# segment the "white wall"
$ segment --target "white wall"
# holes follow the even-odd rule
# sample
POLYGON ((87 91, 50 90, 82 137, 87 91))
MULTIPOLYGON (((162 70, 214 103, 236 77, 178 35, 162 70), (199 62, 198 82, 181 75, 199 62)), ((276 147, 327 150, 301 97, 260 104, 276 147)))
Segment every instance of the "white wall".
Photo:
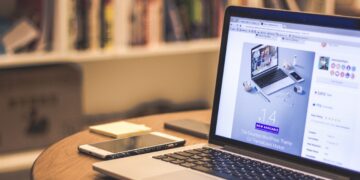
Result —
POLYGON ((176 103, 182 103, 197 100, 207 100, 211 106, 212 103, 216 71, 218 60, 218 52, 210 52, 212 53, 184 54, 177 56, 163 56, 156 58, 152 57, 139 59, 117 60, 90 62, 82 64, 84 74, 83 97, 84 105, 83 103, 84 113, 89 114, 119 112, 124 112, 143 102, 147 102, 158 99, 166 99, 176 103))

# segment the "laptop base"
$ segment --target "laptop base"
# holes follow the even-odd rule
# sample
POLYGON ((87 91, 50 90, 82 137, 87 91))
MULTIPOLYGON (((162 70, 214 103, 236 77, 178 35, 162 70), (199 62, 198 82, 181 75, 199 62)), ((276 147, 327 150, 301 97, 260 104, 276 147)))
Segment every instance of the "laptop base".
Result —
POLYGON ((261 89, 264 94, 269 95, 270 95, 276 92, 289 86, 294 84, 296 82, 289 77, 287 77, 274 83, 261 89))

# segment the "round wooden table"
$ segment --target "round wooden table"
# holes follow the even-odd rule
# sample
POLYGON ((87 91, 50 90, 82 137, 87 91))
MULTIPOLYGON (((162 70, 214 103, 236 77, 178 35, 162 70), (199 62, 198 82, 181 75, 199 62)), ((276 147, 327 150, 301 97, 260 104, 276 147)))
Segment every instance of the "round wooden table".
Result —
MULTIPOLYGON (((39 179, 103 179, 107 177, 96 172, 92 169, 92 164, 101 160, 79 153, 77 149, 78 145, 99 142, 112 139, 111 138, 89 132, 89 130, 85 130, 65 138, 58 142, 52 145, 42 152, 35 162, 32 169, 32 178, 36 180, 39 179)), ((206 140, 169 130, 163 128, 164 122, 166 121, 178 119, 192 119, 205 122, 210 122, 211 112, 210 110, 202 110, 198 111, 193 111, 181 112, 147 116, 138 118, 126 119, 126 121, 140 124, 144 124, 150 127, 155 131, 158 131, 170 134, 181 138, 186 139, 186 145, 190 145, 200 143, 206 143, 206 140)))

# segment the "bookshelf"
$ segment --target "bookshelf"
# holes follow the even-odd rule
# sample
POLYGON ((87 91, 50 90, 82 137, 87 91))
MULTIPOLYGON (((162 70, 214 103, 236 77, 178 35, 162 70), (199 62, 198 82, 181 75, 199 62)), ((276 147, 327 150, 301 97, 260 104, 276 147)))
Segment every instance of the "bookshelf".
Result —
MULTIPOLYGON (((143 45, 131 45, 129 38, 131 35, 129 25, 124 13, 131 13, 127 9, 133 0, 124 0, 120 1, 110 0, 95 0, 91 2, 111 2, 113 17, 110 19, 113 20, 112 25, 113 29, 108 31, 111 41, 111 47, 97 48, 90 47, 84 50, 77 50, 74 46, 72 36, 74 36, 71 31, 71 16, 74 15, 71 11, 75 3, 80 1, 85 2, 90 2, 85 0, 52 0, 55 8, 54 17, 54 26, 52 46, 52 50, 48 52, 44 51, 16 54, 14 53, 0 54, 0 68, 25 66, 28 65, 36 65, 63 62, 83 63, 96 61, 119 60, 125 60, 137 58, 152 57, 156 58, 158 56, 169 55, 176 56, 186 54, 194 54, 218 51, 219 41, 216 36, 205 38, 198 38, 195 40, 186 40, 167 42, 163 39, 160 39, 161 34, 157 34, 159 39, 149 38, 149 42, 143 45)), ((153 6, 163 6, 163 0, 148 0, 148 3, 156 3, 153 6)), ((159 24, 154 27, 148 27, 149 31, 159 31, 161 33, 162 25, 159 24)), ((152 19, 157 18, 162 21, 161 12, 160 14, 152 15, 152 19)), ((163 7, 158 7, 157 11, 162 10, 163 7)), ((154 34, 154 32, 149 32, 149 34, 154 34)), ((138 2, 146 2, 141 0, 138 2)))
POLYGON ((175 56, 188 54, 209 53, 218 51, 220 42, 217 38, 210 39, 196 40, 189 42, 176 42, 170 43, 154 46, 143 46, 120 49, 116 51, 103 51, 99 50, 83 51, 75 52, 77 51, 71 51, 67 53, 37 53, 21 54, 17 55, 13 54, 9 55, 0 55, 0 67, 12 67, 43 64, 58 63, 68 62, 75 63, 83 63, 95 61, 122 60, 130 60, 136 58, 146 58, 150 57, 155 58, 161 56, 175 56))
MULTIPOLYGON (((111 29, 107 32, 110 37, 111 45, 110 49, 107 47, 101 48, 98 44, 96 48, 90 47, 85 50, 77 50, 72 43, 72 31, 71 19, 74 14, 74 3, 81 0, 50 0, 54 2, 54 25, 52 49, 49 53, 44 51, 18 54, 4 54, 0 55, 0 68, 12 67, 53 63, 64 62, 83 63, 96 61, 117 60, 123 60, 146 57, 155 57, 165 55, 173 55, 198 53, 215 52, 219 46, 219 32, 211 37, 204 37, 194 40, 185 40, 168 42, 164 38, 164 28, 162 24, 164 24, 165 9, 163 0, 123 0, 119 1, 113 0, 99 0, 96 2, 104 1, 109 2, 112 9, 110 19, 112 20, 111 29), (131 11, 131 3, 136 1, 141 2, 147 2, 151 7, 148 12, 156 15, 149 15, 147 19, 155 24, 147 27, 148 42, 143 45, 132 45, 130 39, 132 35, 131 25, 126 17, 131 11)), ((323 0, 315 2, 311 1, 303 1, 307 3, 296 3, 296 0, 277 1, 287 3, 286 8, 293 10, 303 10, 313 12, 320 12, 329 14, 333 14, 335 10, 335 0, 323 0), (320 9, 311 8, 322 5, 320 9), (306 6, 301 8, 299 6, 306 6)), ((274 3, 273 0, 226 0, 228 1, 217 0, 222 2, 224 6, 229 5, 239 5, 257 7, 283 8, 286 7, 278 3, 274 3)), ((219 12, 218 27, 221 28, 221 15, 225 9, 220 9, 219 12)), ((99 26, 101 23, 88 23, 91 27, 95 24, 99 26)), ((93 40, 89 38, 89 47, 93 40)), ((93 31, 90 27, 89 34, 93 31)), ((88 12, 89 16, 93 12, 88 12)), ((96 32, 100 32, 99 28, 96 32)))

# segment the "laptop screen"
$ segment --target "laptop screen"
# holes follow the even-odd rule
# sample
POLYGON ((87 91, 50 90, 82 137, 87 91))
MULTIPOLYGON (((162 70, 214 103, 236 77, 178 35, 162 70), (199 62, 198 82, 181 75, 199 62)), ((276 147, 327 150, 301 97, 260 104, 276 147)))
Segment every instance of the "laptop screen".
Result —
POLYGON ((217 119, 215 135, 293 155, 320 162, 360 172, 360 113, 359 109, 360 97, 360 76, 359 72, 360 64, 359 56, 360 50, 360 32, 351 30, 263 20, 237 17, 230 17, 228 36, 217 119), (251 77, 275 66, 282 70, 292 83, 284 87, 272 78, 265 78, 269 85, 277 84, 280 88, 275 92, 269 95, 263 92, 263 87, 259 87, 251 77))
POLYGON ((276 46, 264 45, 258 45, 251 50, 251 70, 252 76, 255 76, 260 75, 272 69, 277 67, 278 63, 278 49, 276 46))

